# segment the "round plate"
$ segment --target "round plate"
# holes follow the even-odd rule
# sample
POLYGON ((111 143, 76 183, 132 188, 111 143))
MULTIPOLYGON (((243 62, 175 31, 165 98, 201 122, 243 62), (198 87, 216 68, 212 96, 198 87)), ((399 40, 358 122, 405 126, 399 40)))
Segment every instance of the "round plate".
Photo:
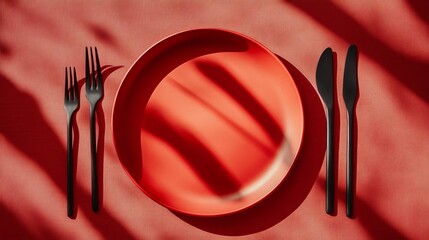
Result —
POLYGON ((299 94, 291 76, 286 68, 272 52, 252 39, 234 32, 217 29, 197 29, 176 34, 162 40, 141 55, 129 70, 121 83, 114 102, 112 122, 114 142, 118 156, 125 170, 137 186, 153 200, 174 211, 199 216, 214 216, 227 214, 242 210, 260 201, 275 189, 286 176, 299 151, 303 130, 303 113, 299 94))

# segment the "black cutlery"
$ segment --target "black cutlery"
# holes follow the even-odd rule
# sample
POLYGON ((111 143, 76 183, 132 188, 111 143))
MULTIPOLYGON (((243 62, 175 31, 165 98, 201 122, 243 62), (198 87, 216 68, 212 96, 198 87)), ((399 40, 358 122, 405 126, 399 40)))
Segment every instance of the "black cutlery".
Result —
POLYGON ((96 129, 95 122, 96 108, 97 104, 103 95, 103 84, 100 63, 97 50, 96 46, 95 48, 96 70, 94 66, 94 60, 92 46, 90 49, 90 56, 91 58, 89 61, 88 48, 86 48, 85 68, 86 84, 86 96, 90 104, 90 136, 91 154, 91 158, 92 198, 92 208, 94 212, 98 212, 99 208, 98 176, 97 171, 97 164, 96 141, 96 129), (91 70, 90 72, 89 62, 91 60, 91 70))
POLYGON ((80 102, 78 91, 78 87, 75 68, 73 68, 73 75, 71 67, 67 68, 66 66, 65 71, 65 83, 64 102, 64 106, 67 113, 67 170, 67 213, 68 217, 72 218, 74 211, 74 195, 73 172, 73 142, 72 144, 73 137, 73 133, 72 129, 73 125, 73 117, 76 111, 78 110, 80 102))
POLYGON ((351 45, 348 50, 346 58, 344 73, 343 92, 343 96, 344 100, 347 110, 347 134, 347 150, 346 173, 346 214, 349 218, 353 216, 355 187, 354 178, 354 123, 355 109, 356 101, 358 93, 357 72, 357 48, 355 45, 351 45))
POLYGON ((334 180, 334 152, 333 139, 334 123, 333 125, 334 117, 334 74, 333 57, 333 53, 331 48, 326 48, 322 54, 319 60, 316 71, 316 76, 317 88, 321 97, 326 105, 327 123, 327 141, 326 164, 326 212, 332 216, 334 212, 334 189, 335 185, 334 180))

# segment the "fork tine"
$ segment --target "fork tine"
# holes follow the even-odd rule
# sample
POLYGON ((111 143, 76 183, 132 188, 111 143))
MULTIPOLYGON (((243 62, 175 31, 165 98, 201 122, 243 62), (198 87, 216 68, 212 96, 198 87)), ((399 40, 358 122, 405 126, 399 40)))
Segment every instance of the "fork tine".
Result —
POLYGON ((73 71, 74 69, 74 92, 75 100, 78 101, 79 101, 79 98, 78 93, 79 93, 76 74, 76 70, 74 66, 73 71))
POLYGON ((97 88, 97 84, 95 78, 95 70, 94 63, 93 54, 92 47, 90 47, 91 61, 91 71, 92 89, 96 89, 97 88))
POLYGON ((65 85, 64 100, 64 101, 68 101, 68 97, 69 99, 68 94, 68 74, 67 67, 65 67, 65 82, 64 86, 65 85))
POLYGON ((69 67, 69 81, 70 91, 69 89, 70 100, 73 101, 75 100, 75 95, 73 89, 73 80, 71 67, 69 67))
POLYGON ((94 47, 96 56, 97 64, 97 73, 94 64, 94 54, 91 46, 89 48, 91 60, 91 71, 90 73, 88 47, 86 47, 86 97, 89 102, 90 106, 90 129, 91 163, 91 174, 92 208, 96 213, 99 209, 97 170, 96 128, 96 124, 95 120, 97 103, 102 99, 102 90, 100 81, 97 84, 95 74, 99 79, 101 76, 101 70, 99 62, 98 53, 96 47, 94 47))
POLYGON ((103 87, 102 78, 100 63, 99 59, 98 54, 97 48, 95 46, 95 55, 96 59, 97 75, 98 80, 97 84, 97 88, 101 88, 103 87))
POLYGON ((86 49, 85 60, 85 76, 86 80, 85 83, 86 87, 86 91, 88 91, 90 88, 90 75, 89 64, 88 47, 84 48, 86 49))

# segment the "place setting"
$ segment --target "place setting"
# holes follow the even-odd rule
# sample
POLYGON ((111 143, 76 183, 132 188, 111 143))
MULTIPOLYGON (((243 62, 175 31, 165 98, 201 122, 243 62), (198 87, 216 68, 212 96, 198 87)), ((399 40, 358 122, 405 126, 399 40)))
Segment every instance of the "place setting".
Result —
MULTIPOLYGON (((131 183, 154 201, 171 211, 186 222, 209 231, 241 231, 234 222, 238 219, 253 225, 255 230, 265 226, 254 219, 244 219, 250 215, 262 217, 272 215, 271 225, 276 224, 294 211, 303 201, 313 186, 326 154, 326 213, 335 216, 336 186, 335 180, 334 137, 333 111, 336 78, 334 53, 329 47, 322 53, 318 64, 314 68, 318 92, 293 65, 252 38, 233 31, 222 29, 194 29, 173 34, 161 40, 142 53, 125 74, 114 99, 111 122, 112 137, 118 159, 131 183), (216 226, 224 230, 215 230, 216 226), (322 99, 326 109, 325 115, 322 99)), ((102 211, 99 202, 99 186, 97 174, 96 107, 103 95, 103 82, 98 51, 92 48, 85 48, 85 93, 90 106, 91 169, 92 207, 94 212, 102 211)), ((357 73, 357 47, 351 44, 346 60, 343 89, 344 103, 347 107, 347 217, 354 217, 355 173, 354 110, 358 96, 357 73)), ((72 118, 79 109, 80 99, 74 68, 66 67, 64 104, 67 114, 67 213, 70 218, 74 214, 73 143, 72 118)))

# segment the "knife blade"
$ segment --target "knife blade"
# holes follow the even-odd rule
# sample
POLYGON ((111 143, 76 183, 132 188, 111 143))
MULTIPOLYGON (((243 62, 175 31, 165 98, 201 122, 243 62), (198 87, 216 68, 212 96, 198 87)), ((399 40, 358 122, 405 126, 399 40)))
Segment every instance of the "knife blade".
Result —
POLYGON ((334 74, 333 57, 333 53, 331 48, 326 48, 322 54, 318 62, 316 70, 316 78, 317 88, 320 95, 326 106, 327 130, 327 139, 326 162, 326 204, 325 209, 327 214, 334 215, 334 189, 335 185, 334 180, 334 173, 335 167, 334 165, 333 136, 334 124, 333 126, 334 116, 334 74))
POLYGON ((358 93, 357 63, 357 54, 358 54, 356 45, 350 45, 347 53, 344 72, 343 87, 343 96, 347 111, 347 149, 346 172, 346 214, 349 218, 353 217, 355 188, 354 175, 354 125, 355 109, 358 93))

